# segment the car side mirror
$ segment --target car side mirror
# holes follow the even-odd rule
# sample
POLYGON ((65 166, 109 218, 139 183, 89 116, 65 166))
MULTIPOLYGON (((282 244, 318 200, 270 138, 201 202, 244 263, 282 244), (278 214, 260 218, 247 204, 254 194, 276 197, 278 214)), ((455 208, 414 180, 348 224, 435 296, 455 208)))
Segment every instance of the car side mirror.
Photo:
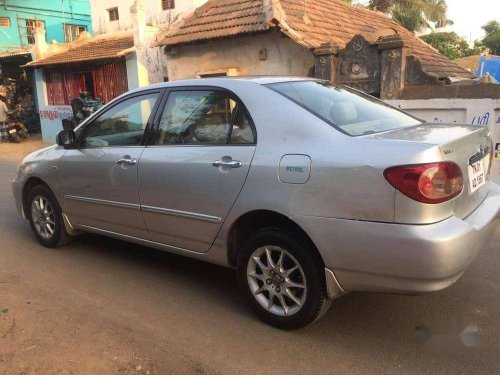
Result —
POLYGON ((74 131, 70 129, 64 129, 59 132, 56 137, 56 141, 57 145, 62 146, 65 148, 71 148, 75 147, 76 143, 76 135, 74 131))

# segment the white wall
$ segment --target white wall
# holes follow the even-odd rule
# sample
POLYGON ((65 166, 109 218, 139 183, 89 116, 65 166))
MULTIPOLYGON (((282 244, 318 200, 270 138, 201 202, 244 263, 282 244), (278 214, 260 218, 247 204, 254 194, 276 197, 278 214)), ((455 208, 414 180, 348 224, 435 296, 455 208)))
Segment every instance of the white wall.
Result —
MULTIPOLYGON (((392 105, 400 108, 420 118, 429 122, 446 123, 460 123, 473 124, 479 126, 488 126, 491 130, 494 146, 500 148, 500 99, 428 99, 424 100, 388 100, 387 102, 392 105)), ((495 182, 500 184, 500 153, 499 152, 493 162, 492 169, 492 178, 495 182)))
MULTIPOLYGON (((127 30, 132 28, 132 23, 130 15, 130 7, 134 4, 134 0, 91 0, 91 15, 94 33, 99 34, 113 32, 120 30, 127 30), (119 14, 119 20, 110 22, 107 10, 117 6, 119 14)), ((168 26, 172 22, 179 18, 178 17, 191 12, 197 7, 203 4, 207 0, 175 0, 175 9, 168 11, 162 11, 161 0, 141 0, 142 4, 147 8, 147 22, 151 25, 158 25, 164 27, 168 26)))
POLYGON ((71 106, 59 105, 48 105, 46 86, 42 69, 35 69, 34 74, 36 85, 36 96, 40 118, 43 141, 49 143, 55 143, 55 138, 57 134, 62 128, 62 120, 64 119, 73 117, 71 106))
POLYGON ((191 78, 197 78, 200 74, 228 72, 228 75, 286 75, 307 76, 314 65, 314 57, 309 50, 293 42, 288 38, 283 38, 277 33, 270 33, 251 36, 225 39, 194 45, 182 46, 174 49, 175 53, 167 55, 168 78, 172 80, 191 78), (264 48, 268 57, 264 60, 260 60, 259 53, 264 48))

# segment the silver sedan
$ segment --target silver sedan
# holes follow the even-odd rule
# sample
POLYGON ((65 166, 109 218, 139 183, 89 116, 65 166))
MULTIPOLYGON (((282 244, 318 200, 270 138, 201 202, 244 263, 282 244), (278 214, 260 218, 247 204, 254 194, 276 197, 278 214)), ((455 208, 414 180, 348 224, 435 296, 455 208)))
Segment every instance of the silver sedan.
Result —
POLYGON ((492 142, 487 128, 462 125, 427 124, 382 102, 348 88, 317 80, 294 78, 261 77, 252 78, 193 80, 159 84, 131 91, 110 102, 74 130, 62 130, 57 137, 57 144, 33 153, 22 160, 12 187, 19 212, 28 220, 39 243, 52 248, 83 232, 92 232, 219 264, 237 269, 243 292, 259 316, 270 324, 287 330, 302 327, 323 316, 334 299, 352 290, 412 294, 440 290, 454 283, 471 263, 490 236, 500 218, 500 188, 490 181, 492 142))

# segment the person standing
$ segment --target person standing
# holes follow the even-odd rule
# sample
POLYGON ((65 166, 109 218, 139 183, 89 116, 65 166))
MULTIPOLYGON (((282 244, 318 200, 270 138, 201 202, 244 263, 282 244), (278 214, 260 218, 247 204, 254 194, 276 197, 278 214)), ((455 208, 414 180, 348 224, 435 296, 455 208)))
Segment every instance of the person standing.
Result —
POLYGON ((8 112, 8 108, 5 102, 5 96, 2 91, 1 93, 0 91, 0 142, 7 141, 8 141, 9 137, 8 128, 7 129, 8 112))
POLYGON ((0 124, 2 124, 2 125, 7 121, 8 117, 8 108, 5 102, 5 96, 1 94, 0 95, 0 124))

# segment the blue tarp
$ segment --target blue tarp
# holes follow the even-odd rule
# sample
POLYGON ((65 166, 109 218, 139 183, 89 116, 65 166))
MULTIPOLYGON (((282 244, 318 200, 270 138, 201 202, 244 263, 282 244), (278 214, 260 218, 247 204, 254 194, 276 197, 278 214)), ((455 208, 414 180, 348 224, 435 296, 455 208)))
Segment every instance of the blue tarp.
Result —
POLYGON ((481 77, 488 73, 498 81, 500 81, 500 56, 492 56, 484 57, 486 56, 481 56, 479 61, 479 65, 478 69, 475 73, 476 77, 481 77))

